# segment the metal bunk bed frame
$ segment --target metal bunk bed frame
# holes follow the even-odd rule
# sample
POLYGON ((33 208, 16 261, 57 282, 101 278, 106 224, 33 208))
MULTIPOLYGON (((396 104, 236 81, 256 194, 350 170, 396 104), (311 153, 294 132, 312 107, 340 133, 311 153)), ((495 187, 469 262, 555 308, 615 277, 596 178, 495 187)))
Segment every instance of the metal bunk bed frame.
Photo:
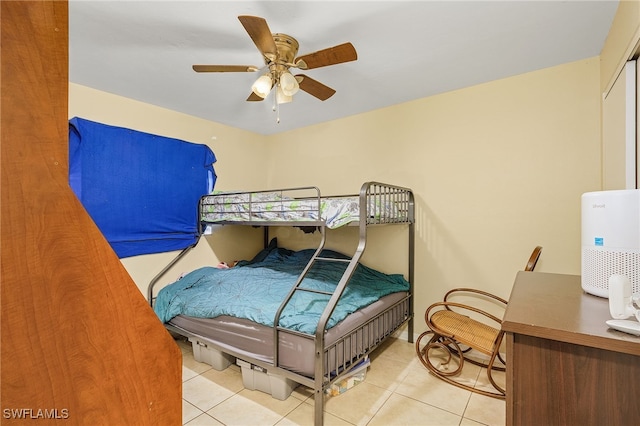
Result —
MULTIPOLYGON (((248 225, 265 227, 265 246, 268 242, 268 226, 314 226, 321 234, 321 239, 318 247, 277 311, 274 321, 274 345, 273 364, 255 359, 247 360, 247 356, 219 346, 214 342, 167 323, 167 329, 185 337, 203 339, 208 345, 237 358, 244 359, 268 371, 290 379, 314 390, 314 425, 319 426, 323 424, 325 390, 333 383, 346 375, 397 329, 407 323, 408 341, 413 343, 414 257, 415 235, 415 206, 413 192, 408 188, 377 182, 366 182, 361 187, 359 195, 359 221, 350 225, 359 226, 359 238, 356 251, 350 260, 321 257, 326 240, 326 223, 320 216, 321 197, 319 189, 315 187, 290 188, 276 191, 282 193, 305 190, 315 190, 318 206, 316 220, 294 221, 280 220, 272 221, 258 220, 236 221, 219 221, 214 223, 224 225, 248 225), (388 224, 404 224, 408 226, 408 260, 407 271, 410 288, 407 296, 363 324, 346 333, 329 346, 324 343, 325 327, 357 266, 366 246, 368 227, 388 224), (306 291, 324 294, 331 297, 318 323, 314 336, 289 330, 279 326, 280 314, 296 291, 306 291), (300 335, 306 338, 313 337, 315 342, 314 378, 304 376, 281 367, 279 361, 279 337, 282 332, 300 335), (347 267, 334 292, 321 292, 303 287, 304 277, 316 262, 337 262, 347 262, 347 267), (398 217, 370 211, 385 203, 393 203, 401 213, 398 217), (362 345, 363 351, 354 358, 348 356, 353 348, 362 345), (380 338, 381 322, 390 326, 380 338), (332 354, 334 358, 335 371, 329 368, 332 354), (325 372, 325 358, 327 367, 325 372)), ((148 287, 148 300, 153 307, 153 288, 162 276, 198 243, 180 252, 165 268, 153 278, 148 287)), ((203 199, 216 195, 206 195, 201 198, 198 211, 200 238, 204 233, 202 217, 203 199)), ((271 191, 259 191, 252 194, 271 191)))

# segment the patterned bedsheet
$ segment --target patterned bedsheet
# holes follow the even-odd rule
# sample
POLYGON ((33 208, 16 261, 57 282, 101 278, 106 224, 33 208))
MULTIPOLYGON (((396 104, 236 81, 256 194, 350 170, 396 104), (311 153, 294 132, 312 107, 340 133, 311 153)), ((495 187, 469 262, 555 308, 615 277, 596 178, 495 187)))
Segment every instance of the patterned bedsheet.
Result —
MULTIPOLYGON (((359 200, 358 196, 348 197, 328 197, 319 199, 315 198, 296 199, 284 196, 278 192, 264 192, 262 193, 253 193, 215 194, 203 198, 201 220, 207 222, 236 221, 312 221, 323 220, 330 229, 337 228, 359 220, 359 200)), ((371 217, 398 218, 399 212, 394 203, 390 202, 384 203, 371 199, 368 212, 371 217)))
MULTIPOLYGON (((267 326, 272 326, 276 312, 315 250, 292 251, 273 245, 262 251, 253 260, 239 262, 237 266, 227 269, 208 267, 197 269, 160 291, 154 305, 155 312, 164 323, 179 314, 202 318, 213 318, 223 315, 245 318, 267 326)), ((399 274, 385 274, 359 263, 326 328, 331 328, 348 315, 388 294, 409 290, 409 283, 399 274)), ((330 296, 302 291, 297 292, 282 312, 280 325, 286 328, 314 335, 319 319, 330 296)), ((314 265, 303 281, 303 287, 330 292, 334 290, 346 267, 345 262, 323 262, 321 266, 314 265)), ((348 259, 348 257, 334 251, 324 250, 321 256, 348 259)))

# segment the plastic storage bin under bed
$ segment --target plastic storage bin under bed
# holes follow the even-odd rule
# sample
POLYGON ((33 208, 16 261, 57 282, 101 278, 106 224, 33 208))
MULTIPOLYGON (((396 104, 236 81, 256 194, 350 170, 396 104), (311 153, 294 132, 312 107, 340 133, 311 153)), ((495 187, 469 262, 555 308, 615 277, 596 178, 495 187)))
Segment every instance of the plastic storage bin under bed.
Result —
POLYGON ((197 339, 189 338, 189 340, 192 344, 193 354, 196 361, 205 363, 210 365, 215 369, 220 371, 235 363, 235 357, 229 355, 211 347, 197 339))
POLYGON ((272 397, 280 400, 284 400, 288 398, 292 392, 299 384, 292 380, 277 374, 270 373, 261 367, 234 357, 209 346, 205 343, 193 338, 188 338, 192 345, 194 357, 196 361, 205 363, 220 371, 225 369, 235 362, 241 369, 243 384, 246 389, 253 390, 258 390, 271 395, 272 397))
POLYGON ((296 382, 283 376, 271 373, 261 367, 239 359, 236 360, 237 365, 241 367, 244 388, 251 390, 258 390, 271 395, 272 397, 280 400, 284 400, 288 398, 292 392, 299 384, 296 382))

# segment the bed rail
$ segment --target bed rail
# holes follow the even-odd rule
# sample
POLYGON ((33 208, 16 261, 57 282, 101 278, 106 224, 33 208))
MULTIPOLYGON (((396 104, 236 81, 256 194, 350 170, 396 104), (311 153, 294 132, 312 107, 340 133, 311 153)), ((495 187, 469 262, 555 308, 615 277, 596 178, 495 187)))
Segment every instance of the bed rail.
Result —
MULTIPOLYGON (((203 227, 209 224, 237 224, 257 226, 316 226, 322 235, 318 248, 276 313, 274 320, 274 344, 273 365, 259 360, 251 360, 258 365, 276 370, 286 377, 314 388, 314 425, 323 425, 324 392, 331 384, 352 369, 390 334, 403 325, 408 323, 408 340, 413 343, 413 319, 415 222, 414 199, 413 192, 408 188, 377 182, 367 182, 362 185, 359 194, 354 196, 356 205, 356 218, 348 224, 359 226, 359 238, 357 247, 333 293, 328 293, 329 300, 320 318, 314 335, 305 335, 315 343, 315 369, 313 378, 305 377, 282 368, 279 361, 279 351, 280 333, 291 332, 278 326, 281 313, 296 291, 311 291, 303 287, 304 277, 315 263, 336 260, 322 257, 322 250, 325 243, 327 222, 323 214, 323 202, 335 197, 321 197, 318 187, 304 187, 252 192, 228 192, 203 196, 199 202, 200 233, 203 234, 203 227), (398 224, 408 226, 408 249, 407 280, 410 285, 407 297, 358 328, 351 331, 332 344, 327 345, 324 338, 327 324, 358 264, 366 248, 368 226, 398 224), (354 345, 362 349, 357 357, 347 356, 354 345)), ((153 284, 187 251, 184 251, 154 279, 153 284)), ((234 350, 220 349, 236 357, 234 350)), ((187 330, 175 330, 184 335, 191 335, 187 330)), ((153 303, 152 290, 149 289, 149 300, 153 303)))
POLYGON ((319 188, 312 186, 245 192, 223 192, 206 195, 201 198, 199 204, 199 215, 202 234, 202 227, 207 224, 241 224, 255 226, 264 226, 274 223, 280 226, 294 226, 299 225, 312 226, 321 225, 321 198, 319 188))
MULTIPOLYGON (((349 261, 343 275, 332 294, 327 294, 330 298, 318 322, 315 335, 315 352, 316 356, 314 378, 314 424, 323 425, 324 391, 331 382, 331 372, 325 364, 331 350, 325 347, 324 337, 327 324, 358 265, 366 247, 367 239, 367 229, 370 225, 405 224, 409 225, 409 249, 408 278, 410 289, 406 310, 400 323, 408 322, 409 342, 413 342, 413 262, 415 241, 414 236, 414 202, 413 193, 410 189, 378 182, 367 182, 361 186, 359 197, 359 237, 357 249, 349 261)), ((281 313, 297 291, 309 291, 304 285, 304 277, 316 262, 334 262, 342 260, 322 257, 322 250, 325 240, 324 227, 323 225, 321 242, 308 264, 278 310, 274 319, 274 342, 279 342, 279 333, 283 331, 278 325, 281 313)), ((347 371, 355 366, 365 355, 363 354, 353 359, 343 360, 343 370, 347 371)), ((278 344, 274 348, 274 365, 279 368, 278 353, 278 344)), ((339 343, 344 345, 358 339, 358 333, 339 343)), ((333 346, 334 355, 338 355, 338 346, 333 346)), ((375 327, 375 321, 370 326, 375 327)))
MULTIPOLYGON (((320 377, 321 387, 317 387, 318 378, 310 378, 278 366, 273 362, 264 361, 260 359, 250 359, 244 354, 233 350, 228 347, 208 338, 171 324, 165 326, 170 330, 178 334, 201 341, 209 346, 234 357, 249 361, 253 364, 262 367, 265 371, 285 377, 315 390, 314 425, 319 426, 323 425, 324 396, 325 392, 332 384, 348 374, 355 368, 391 335, 412 319, 412 297, 408 292, 407 297, 400 300, 368 321, 343 334, 341 338, 326 346, 318 357, 323 365, 324 374, 320 377), (353 358, 352 353, 358 354, 353 358)), ((295 334, 313 340, 314 336, 282 329, 282 333, 295 334)))
POLYGON ((409 320, 410 316, 410 295, 406 297, 364 324, 346 333, 332 344, 325 347, 325 358, 328 365, 335 366, 335 370, 325 369, 324 378, 325 388, 336 380, 335 371, 348 371, 371 353, 384 340, 409 320), (350 353, 361 353, 355 358, 349 357, 350 353))
POLYGON ((321 196, 320 191, 317 187, 303 187, 247 192, 223 192, 202 196, 199 205, 199 215, 201 227, 211 224, 240 224, 256 226, 319 226, 324 225, 330 228, 334 228, 346 225, 356 226, 362 224, 369 225, 407 223, 413 223, 413 197, 410 189, 377 182, 368 182, 363 185, 359 194, 334 196, 321 196))
POLYGON ((362 185, 360 193, 360 223, 364 222, 368 225, 405 223, 409 224, 414 222, 414 198, 411 190, 403 187, 376 182, 368 182, 362 185), (393 206, 393 209, 384 208, 386 206, 393 206))
POLYGON ((154 288, 158 282, 160 278, 166 274, 176 263, 197 245, 197 240, 196 243, 187 247, 178 253, 178 255, 167 264, 150 282, 147 295, 150 306, 153 307, 155 299, 154 292, 154 288))

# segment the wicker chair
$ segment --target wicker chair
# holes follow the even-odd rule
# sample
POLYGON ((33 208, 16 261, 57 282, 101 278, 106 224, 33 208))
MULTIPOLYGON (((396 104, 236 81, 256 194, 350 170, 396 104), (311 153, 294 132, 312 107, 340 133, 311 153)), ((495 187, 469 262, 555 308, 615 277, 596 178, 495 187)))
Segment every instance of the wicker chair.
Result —
MULTIPOLYGON (((506 391, 492 378, 492 371, 505 371, 505 361, 499 352, 503 337, 501 329, 501 319, 479 307, 450 301, 461 296, 474 299, 483 299, 497 305, 504 310, 507 304, 506 300, 487 292, 471 288, 456 288, 446 293, 442 302, 434 303, 425 311, 425 320, 429 329, 420 335, 416 342, 416 350, 419 358, 423 365, 437 377, 451 384, 473 392, 504 400, 506 391), (495 391, 487 390, 464 383, 460 376, 465 360, 487 369, 487 376, 495 391), (457 368, 449 369, 454 356, 458 360, 457 368), (445 356, 444 361, 439 357, 434 361, 431 352, 445 356)), ((538 246, 533 251, 525 267, 525 271, 533 271, 543 248, 538 246)))

